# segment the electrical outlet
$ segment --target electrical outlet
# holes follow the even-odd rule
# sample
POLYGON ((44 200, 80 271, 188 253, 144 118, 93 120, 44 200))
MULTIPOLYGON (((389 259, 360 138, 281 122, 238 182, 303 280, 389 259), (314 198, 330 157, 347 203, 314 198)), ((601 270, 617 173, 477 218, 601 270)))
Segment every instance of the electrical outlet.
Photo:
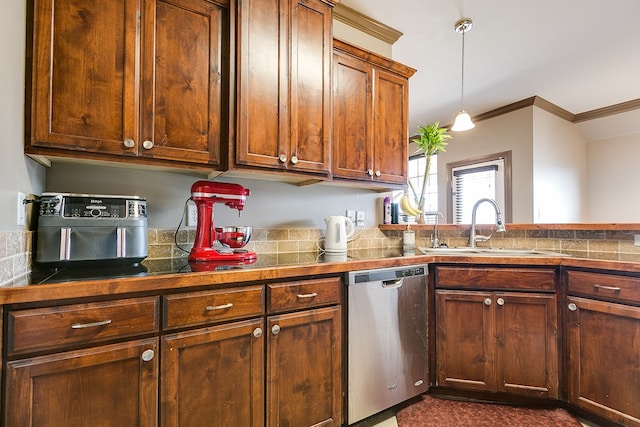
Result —
POLYGON ((197 208, 195 204, 191 203, 187 203, 186 208, 187 212, 186 213, 186 226, 189 227, 195 227, 197 224, 197 208))
POLYGON ((634 246, 639 247, 640 247, 640 234, 635 234, 634 237, 634 246))
POLYGON ((365 218, 364 211, 356 211, 356 220, 355 225, 358 227, 365 227, 365 218))
POLYGON ((355 226, 357 218, 356 217, 356 211, 354 210, 346 210, 346 217, 350 219, 353 223, 355 226))
POLYGON ((17 192, 17 225, 25 225, 26 219, 26 206, 24 203, 25 197, 26 199, 25 193, 21 192, 17 192))

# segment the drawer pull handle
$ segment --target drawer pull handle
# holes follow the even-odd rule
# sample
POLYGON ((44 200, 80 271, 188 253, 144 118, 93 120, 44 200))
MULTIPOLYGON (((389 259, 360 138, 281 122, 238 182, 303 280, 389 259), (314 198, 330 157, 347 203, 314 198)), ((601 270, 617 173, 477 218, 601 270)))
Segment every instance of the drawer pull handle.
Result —
POLYGON ((71 325, 72 330, 73 329, 81 329, 108 325, 113 322, 110 318, 106 320, 89 323, 76 323, 71 325))
POLYGON ((616 292, 620 292, 622 288, 618 287, 613 287, 601 285, 596 285, 598 284, 594 285, 594 289, 597 291, 600 289, 613 291, 616 292))
POLYGON ((571 311, 576 311, 578 308, 576 304, 575 303, 572 303, 568 304, 568 309, 571 311))
POLYGON ((499 306, 504 306, 505 302, 506 301, 502 298, 498 298, 497 301, 496 301, 499 306))
POLYGON ((492 300, 489 298, 485 298, 484 301, 483 301, 486 306, 490 306, 492 304, 492 300))
POLYGON ((273 335, 277 335, 279 334, 281 329, 279 325, 274 325, 271 329, 273 335))
POLYGON ((253 336, 257 338, 261 337, 263 332, 261 328, 255 328, 253 332, 253 336))
POLYGON ((313 298, 317 296, 318 296, 318 294, 314 292, 315 293, 303 294, 297 294, 297 298, 301 299, 308 298, 313 298))
POLYGON ((206 311, 211 311, 227 309, 232 307, 233 305, 233 303, 226 303, 228 304, 224 304, 215 306, 206 306, 206 311))

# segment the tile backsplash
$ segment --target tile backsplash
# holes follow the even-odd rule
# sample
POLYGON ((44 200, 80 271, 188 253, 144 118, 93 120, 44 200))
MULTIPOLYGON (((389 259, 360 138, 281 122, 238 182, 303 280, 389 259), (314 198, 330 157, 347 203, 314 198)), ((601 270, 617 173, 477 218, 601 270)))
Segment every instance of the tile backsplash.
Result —
MULTIPOLYGON (((582 258, 640 262, 640 247, 634 246, 634 234, 640 234, 640 230, 621 230, 599 229, 591 224, 588 229, 542 229, 540 225, 529 228, 520 226, 503 234, 497 233, 487 242, 477 245, 498 248, 519 248, 551 250, 582 258)), ((323 245, 323 230, 308 228, 255 228, 246 249, 261 254, 309 253, 318 252, 323 245)), ((31 270, 33 232, 0 232, 0 286, 15 282, 31 270)), ((182 229, 176 235, 175 230, 163 229, 148 229, 148 257, 144 262, 170 262, 187 256, 195 237, 195 229, 182 229)), ((358 250, 370 249, 374 250, 398 248, 402 246, 402 230, 382 230, 378 228, 368 228, 359 231, 348 245, 349 249, 358 250)), ((457 246, 466 246, 468 241, 468 230, 454 228, 449 230, 445 225, 439 232, 440 242, 452 247, 457 246)), ((432 229, 421 229, 416 231, 416 246, 429 246, 432 229)), ((486 234, 486 230, 480 230, 479 234, 486 234)))

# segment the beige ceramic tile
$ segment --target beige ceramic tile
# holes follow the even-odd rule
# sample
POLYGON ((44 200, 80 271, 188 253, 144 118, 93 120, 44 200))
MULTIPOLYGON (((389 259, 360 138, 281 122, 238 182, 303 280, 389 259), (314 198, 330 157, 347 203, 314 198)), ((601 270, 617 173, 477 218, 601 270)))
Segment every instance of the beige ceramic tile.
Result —
POLYGON ((0 259, 5 258, 7 255, 7 233, 0 233, 0 259))
POLYGON ((561 249, 569 251, 588 251, 588 244, 586 240, 578 240, 566 239, 562 239, 560 243, 561 243, 561 249))
POLYGON ((280 241, 276 242, 277 244, 277 253, 291 252, 295 252, 295 253, 299 252, 299 242, 297 241, 293 241, 290 240, 286 241, 280 241))
POLYGON ((169 244, 160 244, 154 245, 149 246, 148 257, 152 259, 157 258, 171 258, 173 253, 173 245, 169 244))
POLYGON ((289 229, 267 229, 267 240, 271 241, 280 240, 288 240, 289 238, 289 229))
POLYGON ((619 248, 619 244, 618 241, 606 240, 588 240, 588 247, 589 251, 600 252, 618 252, 619 248))

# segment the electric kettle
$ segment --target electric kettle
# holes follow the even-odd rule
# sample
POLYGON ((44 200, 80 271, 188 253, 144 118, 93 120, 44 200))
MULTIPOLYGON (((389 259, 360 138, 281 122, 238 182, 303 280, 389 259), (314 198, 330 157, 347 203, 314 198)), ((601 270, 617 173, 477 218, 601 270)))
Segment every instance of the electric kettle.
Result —
POLYGON ((348 218, 344 216, 330 216, 325 219, 326 226, 325 241, 325 252, 330 253, 345 253, 347 250, 347 245, 348 239, 352 237, 355 231, 355 227, 352 221, 348 218))

